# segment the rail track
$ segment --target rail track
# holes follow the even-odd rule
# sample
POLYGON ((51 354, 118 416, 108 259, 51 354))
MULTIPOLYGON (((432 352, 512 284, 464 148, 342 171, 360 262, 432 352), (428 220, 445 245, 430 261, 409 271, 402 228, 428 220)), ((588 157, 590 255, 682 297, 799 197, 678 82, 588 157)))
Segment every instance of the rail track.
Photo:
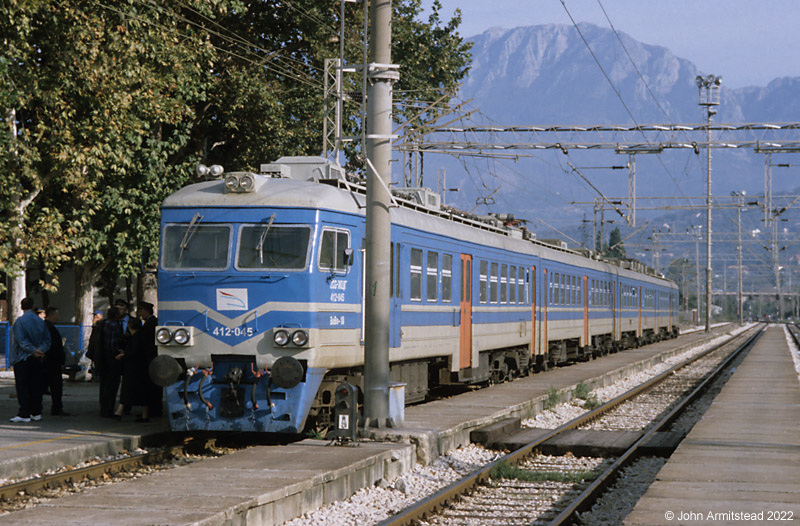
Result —
POLYGON ((658 432, 665 429, 681 415, 685 408, 699 397, 718 376, 739 356, 753 345, 764 329, 760 326, 713 347, 669 369, 597 408, 574 419, 521 448, 491 463, 381 522, 380 526, 459 524, 486 525, 544 524, 559 525, 573 522, 578 513, 588 510, 597 497, 614 482, 619 472, 640 456, 641 448, 658 432), (537 452, 545 442, 567 431, 588 425, 658 386, 663 386, 667 380, 681 374, 682 370, 718 351, 724 352, 735 344, 736 349, 691 389, 688 394, 673 402, 665 414, 646 426, 643 434, 628 450, 614 459, 563 457, 547 457, 537 452))
POLYGON ((89 465, 37 476, 32 478, 0 486, 0 502, 9 503, 21 497, 32 497, 44 491, 51 490, 88 480, 99 480, 111 477, 118 474, 141 468, 142 466, 162 463, 184 453, 184 444, 161 447, 150 450, 111 460, 103 460, 89 463, 89 465))

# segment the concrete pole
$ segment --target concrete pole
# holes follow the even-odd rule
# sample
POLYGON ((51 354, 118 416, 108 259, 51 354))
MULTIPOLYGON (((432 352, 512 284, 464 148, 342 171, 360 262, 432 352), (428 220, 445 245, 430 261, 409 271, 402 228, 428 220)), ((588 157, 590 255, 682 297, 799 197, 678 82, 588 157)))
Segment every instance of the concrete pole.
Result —
POLYGON ((700 232, 699 228, 695 227, 695 234, 696 256, 696 298, 696 306, 698 318, 697 321, 699 324, 699 319, 701 312, 701 286, 699 251, 699 246, 700 232))
POLYGON ((390 290, 390 196, 387 189, 391 182, 392 84, 398 77, 396 66, 391 66, 391 21, 392 11, 391 0, 372 0, 370 11, 371 28, 370 41, 370 62, 368 66, 369 81, 367 95, 367 161, 366 256, 366 290, 364 378, 364 409, 365 427, 382 427, 387 423, 389 414, 389 394, 388 390, 389 372, 390 290))
POLYGON ((737 254, 738 270, 738 292, 737 297, 739 325, 743 325, 743 308, 742 295, 743 287, 742 259, 741 214, 742 198, 740 195, 740 206, 737 207, 738 240, 737 254))
POLYGON ((594 199, 593 222, 593 240, 594 252, 599 255, 600 247, 598 247, 598 232, 597 228, 598 226, 597 222, 598 210, 598 205, 597 198, 594 199))
POLYGON ((709 107, 707 107, 707 159, 706 218, 706 263, 706 294, 705 331, 707 334, 710 330, 710 316, 712 301, 712 259, 711 261, 712 216, 711 152, 710 133, 711 112, 709 107))

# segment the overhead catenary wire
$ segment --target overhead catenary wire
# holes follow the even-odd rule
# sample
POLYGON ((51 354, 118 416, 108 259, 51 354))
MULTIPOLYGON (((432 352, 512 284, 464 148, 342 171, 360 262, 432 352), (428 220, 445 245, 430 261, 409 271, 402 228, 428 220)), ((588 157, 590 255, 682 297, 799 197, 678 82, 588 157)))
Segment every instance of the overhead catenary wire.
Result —
MULTIPOLYGON (((608 83, 633 122, 638 126, 638 122, 630 109, 624 100, 621 93, 616 87, 608 74, 589 44, 572 15, 567 6, 565 0, 559 0, 584 44, 608 83)), ((659 162, 675 185, 679 193, 682 193, 680 186, 661 158, 657 155, 659 162)), ((649 141, 642 131, 641 133, 645 140, 649 145, 649 141)))

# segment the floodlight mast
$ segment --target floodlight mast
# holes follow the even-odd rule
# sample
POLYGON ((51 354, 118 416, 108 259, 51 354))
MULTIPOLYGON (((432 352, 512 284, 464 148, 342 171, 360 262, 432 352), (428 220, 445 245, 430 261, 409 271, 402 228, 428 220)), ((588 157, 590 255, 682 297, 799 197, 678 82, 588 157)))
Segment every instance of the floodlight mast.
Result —
POLYGON ((720 105, 720 89, 722 77, 710 74, 705 77, 698 75, 696 81, 699 91, 698 104, 706 108, 707 124, 706 130, 707 136, 707 168, 706 191, 706 294, 705 329, 706 334, 710 331, 710 316, 712 297, 712 262, 711 255, 712 221, 711 214, 712 210, 711 169, 711 117, 717 113, 716 106, 720 105))

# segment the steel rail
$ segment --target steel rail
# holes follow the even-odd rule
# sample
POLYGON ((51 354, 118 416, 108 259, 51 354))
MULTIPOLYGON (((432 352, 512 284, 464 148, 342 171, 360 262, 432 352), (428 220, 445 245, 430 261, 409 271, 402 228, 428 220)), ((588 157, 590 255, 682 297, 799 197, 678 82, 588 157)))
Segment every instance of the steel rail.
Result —
POLYGON ((800 329, 800 325, 796 324, 798 323, 794 323, 792 324, 787 324, 787 328, 790 335, 791 335, 794 342, 796 346, 800 349, 800 339, 796 331, 800 329), (790 325, 794 326, 795 330, 792 330, 792 328, 790 328, 790 325))
POLYGON ((8 502, 21 493, 24 493, 29 496, 39 491, 60 487, 71 482, 76 482, 88 479, 95 479, 101 477, 105 474, 111 475, 125 471, 135 466, 160 462, 172 457, 183 450, 184 444, 167 447, 132 456, 51 474, 6 485, 0 486, 0 501, 8 502))
POLYGON ((571 523, 575 513, 588 510, 599 495, 615 481, 621 469, 625 467, 639 456, 640 447, 648 442, 656 433, 670 425, 685 410, 687 406, 701 396, 718 376, 730 366, 745 350, 749 350, 764 333, 764 325, 746 339, 746 341, 712 371, 687 395, 674 404, 669 413, 660 419, 640 438, 600 475, 575 499, 553 519, 549 522, 549 526, 558 526, 571 523))
POLYGON ((595 419, 624 402, 666 379, 676 371, 684 367, 730 343, 742 335, 738 335, 704 351, 688 360, 676 365, 636 387, 584 415, 578 417, 549 432, 519 449, 504 456, 448 485, 422 500, 418 501, 400 512, 378 523, 378 526, 405 526, 420 520, 440 510, 450 502, 469 491, 490 478, 491 471, 498 465, 502 463, 518 464, 532 453, 546 441, 564 432, 581 426, 595 419))

